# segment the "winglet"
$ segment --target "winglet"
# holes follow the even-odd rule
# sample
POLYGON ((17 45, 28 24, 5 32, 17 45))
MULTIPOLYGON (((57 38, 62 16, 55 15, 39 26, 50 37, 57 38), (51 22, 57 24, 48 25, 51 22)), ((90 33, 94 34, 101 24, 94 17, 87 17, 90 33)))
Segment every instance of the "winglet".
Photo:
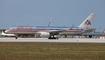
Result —
POLYGON ((50 27, 52 19, 52 16, 48 25, 48 27, 50 27))
POLYGON ((74 23, 70 28, 70 30, 74 27, 74 23))

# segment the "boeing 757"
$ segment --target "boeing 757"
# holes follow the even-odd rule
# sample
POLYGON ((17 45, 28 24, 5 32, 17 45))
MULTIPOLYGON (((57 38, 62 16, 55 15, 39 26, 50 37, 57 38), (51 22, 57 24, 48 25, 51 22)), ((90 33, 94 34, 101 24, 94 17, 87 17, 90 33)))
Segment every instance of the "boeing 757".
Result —
POLYGON ((58 26, 60 27, 54 26, 18 26, 12 27, 6 30, 5 33, 14 34, 16 35, 16 40, 18 36, 18 34, 35 34, 35 35, 39 34, 41 36, 49 36, 48 39, 53 39, 58 38, 54 36, 56 35, 63 34, 81 34, 91 32, 95 30, 94 28, 91 28, 91 26, 95 16, 95 13, 91 13, 78 27, 74 27, 74 25, 73 25, 70 27, 66 27, 62 26, 64 27, 58 26))

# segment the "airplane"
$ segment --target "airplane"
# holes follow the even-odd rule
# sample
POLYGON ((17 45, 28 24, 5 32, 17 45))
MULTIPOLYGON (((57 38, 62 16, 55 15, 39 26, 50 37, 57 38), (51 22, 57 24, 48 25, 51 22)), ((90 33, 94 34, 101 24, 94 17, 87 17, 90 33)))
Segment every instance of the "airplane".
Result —
POLYGON ((7 34, 2 31, 1 36, 10 37, 15 37, 15 34, 7 34))
POLYGON ((10 28, 5 31, 5 33, 11 34, 15 34, 17 36, 15 38, 17 39, 18 38, 18 34, 33 34, 43 36, 48 36, 48 39, 54 39, 59 38, 55 35, 64 34, 79 34, 88 33, 93 31, 97 29, 95 28, 91 28, 92 23, 96 14, 95 13, 91 13, 79 26, 75 27, 74 28, 74 24, 70 27, 60 26, 56 27, 58 26, 15 26, 10 28))

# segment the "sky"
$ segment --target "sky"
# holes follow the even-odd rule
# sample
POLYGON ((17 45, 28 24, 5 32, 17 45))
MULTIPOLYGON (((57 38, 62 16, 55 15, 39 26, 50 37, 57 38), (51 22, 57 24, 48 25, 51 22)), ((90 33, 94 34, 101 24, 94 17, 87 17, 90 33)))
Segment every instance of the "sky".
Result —
POLYGON ((78 26, 82 23, 84 19, 88 17, 89 14, 94 13, 96 14, 96 16, 92 26, 92 28, 97 28, 98 31, 103 31, 105 28, 105 0, 0 0, 0 29, 5 29, 9 28, 13 26, 18 26, 16 25, 21 26, 48 26, 49 21, 52 20, 51 26, 69 26, 71 27, 74 23, 74 26, 78 26))

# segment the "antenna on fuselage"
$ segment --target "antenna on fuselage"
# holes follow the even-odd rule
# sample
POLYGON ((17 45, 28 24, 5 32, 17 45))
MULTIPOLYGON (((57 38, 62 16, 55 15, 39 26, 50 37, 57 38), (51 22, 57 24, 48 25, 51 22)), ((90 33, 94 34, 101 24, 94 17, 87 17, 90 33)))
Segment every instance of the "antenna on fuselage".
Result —
POLYGON ((51 26, 52 16, 48 25, 49 28, 51 26))

